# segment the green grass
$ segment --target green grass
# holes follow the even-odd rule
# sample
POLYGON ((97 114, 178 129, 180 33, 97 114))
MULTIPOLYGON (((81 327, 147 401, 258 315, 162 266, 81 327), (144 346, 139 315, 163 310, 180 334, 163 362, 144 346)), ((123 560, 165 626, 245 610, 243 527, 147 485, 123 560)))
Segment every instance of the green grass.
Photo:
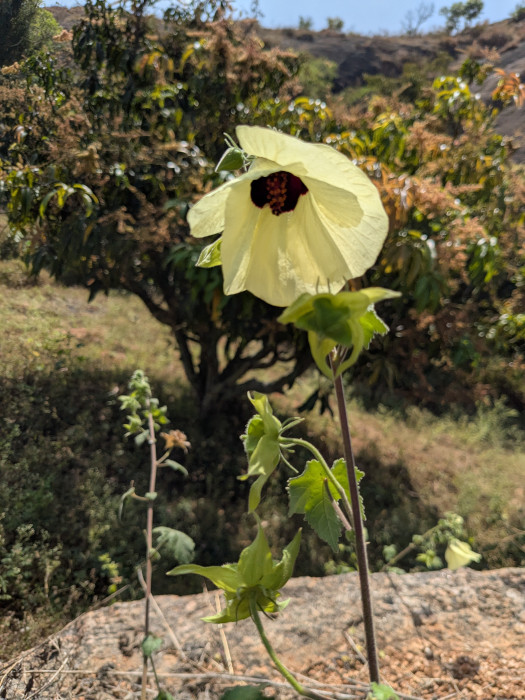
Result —
POLYGON ((0 353, 3 359, 2 374, 13 378, 28 370, 40 371, 49 364, 50 359, 65 361, 66 357, 73 357, 103 371, 118 368, 131 372, 138 367, 146 367, 159 381, 178 381, 182 375, 169 329, 155 321, 138 298, 121 292, 111 292, 109 296, 101 294, 88 304, 88 290, 76 287, 65 287, 53 282, 44 273, 38 281, 31 281, 21 261, 14 260, 0 264, 0 312, 2 320, 2 333, 0 337, 0 353))

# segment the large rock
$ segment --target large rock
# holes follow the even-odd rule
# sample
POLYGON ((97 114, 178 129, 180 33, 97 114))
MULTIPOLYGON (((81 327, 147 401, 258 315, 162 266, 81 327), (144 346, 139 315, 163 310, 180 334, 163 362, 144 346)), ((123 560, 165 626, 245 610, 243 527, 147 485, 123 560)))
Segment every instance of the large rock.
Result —
MULTIPOLYGON (((402 693, 416 698, 517 700, 525 698, 524 657, 525 621, 525 570, 507 569, 482 572, 467 570, 402 575, 373 574, 373 589, 381 668, 384 679, 402 693)), ((81 698, 85 700, 137 698, 140 681, 143 602, 121 603, 85 614, 35 648, 10 661, 0 672, 0 698, 81 698)), ((367 673, 363 658, 363 628, 357 574, 350 574, 319 579, 303 578, 291 579, 284 592, 292 601, 277 620, 265 620, 266 632, 286 665, 295 672, 311 678, 303 683, 319 690, 319 681, 352 697, 364 699, 367 673)), ((250 619, 219 628, 199 620, 216 608, 216 592, 185 597, 163 596, 157 599, 166 621, 156 611, 152 611, 152 630, 166 641, 156 657, 156 667, 166 688, 180 700, 218 698, 226 687, 239 683, 229 675, 227 659, 230 652, 234 676, 250 675, 269 679, 279 684, 282 680, 269 663, 250 619)), ((277 684, 267 691, 275 698, 289 698, 295 695, 277 684)))

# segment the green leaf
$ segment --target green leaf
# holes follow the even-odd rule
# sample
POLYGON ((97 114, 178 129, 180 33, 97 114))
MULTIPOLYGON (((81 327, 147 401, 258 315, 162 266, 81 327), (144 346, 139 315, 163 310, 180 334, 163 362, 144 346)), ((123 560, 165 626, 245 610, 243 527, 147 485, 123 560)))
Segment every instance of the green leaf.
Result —
POLYGON ((302 530, 300 529, 296 534, 291 543, 283 549, 283 555, 281 560, 278 564, 274 566, 271 573, 263 579, 264 586, 269 589, 277 590, 283 587, 291 577, 293 573, 293 569, 300 549, 302 530))
POLYGON ((203 248, 196 263, 196 267, 206 268, 210 268, 222 265, 221 256, 221 244, 222 238, 220 237, 204 248, 203 248))
POLYGON ((163 690, 162 690, 155 696, 154 700, 175 700, 175 697, 167 691, 163 690))
MULTIPOLYGON (((344 489, 348 499, 350 500, 350 492, 348 480, 348 475, 345 459, 340 459, 335 462, 331 471, 344 489)), ((355 470, 355 475, 358 487, 365 473, 356 467, 355 470)), ((366 520, 365 516, 364 503, 362 496, 359 493, 359 499, 361 516, 363 520, 366 520)))
POLYGON ((141 446, 145 441, 149 439, 150 435, 148 430, 143 430, 142 432, 135 436, 134 441, 137 446, 141 446))
POLYGON ((185 476, 188 476, 188 472, 186 468, 182 465, 174 460, 170 459, 168 459, 163 462, 162 462, 160 466, 167 466, 173 469, 173 470, 182 472, 185 476))
POLYGON ((167 575, 199 574, 209 579, 217 587, 227 592, 235 593, 241 584, 241 579, 234 565, 212 566, 206 567, 193 564, 186 564, 176 567, 167 573, 167 575))
POLYGON ((145 657, 150 658, 152 655, 154 653, 160 649, 163 643, 163 639, 150 634, 143 640, 142 645, 142 652, 145 657))
POLYGON ((155 548, 158 550, 163 549, 167 555, 171 556, 177 561, 183 564, 187 564, 193 559, 195 546, 194 541, 186 534, 178 530, 163 526, 159 526, 153 529, 153 534, 158 537, 155 548))
POLYGON ((387 333, 389 329, 387 325, 383 321, 376 313, 375 310, 369 310, 359 318, 359 322, 364 331, 364 345, 367 349, 374 335, 377 334, 383 335, 387 333))
POLYGON ((251 476, 259 477, 250 489, 249 508, 250 512, 256 509, 260 501, 262 488, 279 463, 281 456, 279 439, 282 424, 274 415, 267 397, 259 392, 255 392, 247 396, 258 412, 249 422, 246 429, 246 433, 242 437, 249 461, 247 474, 240 476, 239 480, 245 480, 251 476))
POLYGON ((373 682, 371 684, 372 692, 369 700, 399 700, 399 697, 394 691, 391 687, 384 684, 380 684, 373 682))
POLYGON ((263 693, 263 689, 268 686, 266 683, 256 686, 240 686, 228 689, 224 692, 220 699, 221 700, 266 700, 267 696, 263 693))
POLYGON ((225 151, 215 169, 216 172, 223 171, 233 171, 242 168, 244 164, 244 157, 243 152, 241 149, 234 147, 230 147, 225 151))
POLYGON ((251 395, 248 391, 248 398, 262 419, 264 425, 265 433, 273 437, 277 438, 280 432, 282 425, 280 421, 273 415, 273 411, 267 396, 259 392, 254 391, 251 395))
POLYGON ((145 498, 150 501, 152 501, 156 500, 158 494, 156 493, 158 492, 146 492, 145 494, 145 498))
POLYGON ((241 438, 243 441, 244 447, 248 457, 250 458, 260 440, 265 434, 264 423, 260 415, 257 414, 250 419, 247 425, 245 434, 241 438))
POLYGON ((249 512, 255 511, 259 504, 261 499, 261 495, 262 489, 269 477, 263 473, 253 482, 250 488, 249 495, 248 506, 249 504, 249 512))
MULTIPOLYGON (((289 480, 288 488, 289 494, 289 514, 300 513, 304 514, 307 521, 321 538, 329 544, 335 553, 338 549, 337 545, 341 530, 341 522, 336 514, 324 485, 326 474, 319 460, 310 460, 307 464, 303 474, 289 480)), ((329 482, 330 491, 336 500, 340 497, 335 490, 334 486, 329 482)), ((345 460, 337 460, 336 465, 341 462, 345 460)))
POLYGON ((243 585, 249 588, 256 586, 261 582, 264 576, 271 573, 273 566, 272 555, 263 529, 259 520, 257 534, 255 540, 241 552, 238 564, 238 572, 243 585))
POLYGON ((133 496, 135 493, 135 488, 132 486, 121 496, 118 511, 118 517, 119 521, 121 519, 124 503, 127 498, 133 496))

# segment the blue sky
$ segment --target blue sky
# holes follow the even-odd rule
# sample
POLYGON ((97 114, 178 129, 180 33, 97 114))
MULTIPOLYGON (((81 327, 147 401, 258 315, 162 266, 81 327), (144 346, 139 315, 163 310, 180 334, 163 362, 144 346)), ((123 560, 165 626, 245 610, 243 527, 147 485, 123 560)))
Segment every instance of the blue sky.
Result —
MULTIPOLYGON (((259 0, 259 9, 263 16, 260 21, 263 26, 272 27, 297 27, 300 16, 311 18, 313 22, 313 28, 318 30, 327 27, 327 17, 340 17, 344 22, 344 31, 352 31, 365 34, 387 32, 392 34, 399 33, 408 12, 415 12, 421 3, 420 0, 357 0, 331 0, 325 3, 318 0, 303 0, 298 2, 279 0, 259 0)), ((484 9, 479 19, 493 22, 508 18, 518 3, 518 0, 484 0, 484 9)), ((456 0, 434 0, 435 12, 425 25, 426 30, 444 25, 444 19, 439 14, 439 9, 444 6, 449 6, 456 0)), ((233 4, 237 10, 248 16, 252 16, 252 0, 238 0, 233 4)), ((68 6, 80 4, 74 0, 45 0, 44 5, 59 4, 68 6)), ((158 8, 171 4, 161 0, 157 4, 158 8)), ((431 0, 423 0, 427 5, 431 0)))

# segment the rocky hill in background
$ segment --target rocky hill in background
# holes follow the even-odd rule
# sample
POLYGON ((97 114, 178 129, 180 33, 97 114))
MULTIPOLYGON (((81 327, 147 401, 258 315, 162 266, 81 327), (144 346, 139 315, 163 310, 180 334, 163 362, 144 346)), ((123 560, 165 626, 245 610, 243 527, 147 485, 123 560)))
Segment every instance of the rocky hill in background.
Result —
MULTIPOLYGON (((435 61, 445 69, 453 70, 458 68, 468 54, 478 59, 490 52, 492 56, 500 55, 493 63, 506 71, 525 75, 525 19, 518 22, 506 20, 493 24, 484 23, 466 29, 453 37, 443 32, 413 36, 365 36, 328 30, 318 32, 300 29, 267 29, 254 22, 256 31, 268 47, 274 46, 332 61, 337 65, 337 71, 333 84, 335 94, 349 87, 363 84, 365 75, 383 75, 394 78, 402 75, 404 66, 409 63, 420 65, 435 61)), ((516 147, 515 160, 525 163, 525 110, 510 106, 497 117, 496 127, 499 132, 513 138, 516 147)), ((57 5, 48 8, 60 25, 69 30, 85 14, 82 6, 68 8, 57 5)), ((482 98, 488 101, 497 83, 497 76, 491 76, 479 90, 482 98)))

